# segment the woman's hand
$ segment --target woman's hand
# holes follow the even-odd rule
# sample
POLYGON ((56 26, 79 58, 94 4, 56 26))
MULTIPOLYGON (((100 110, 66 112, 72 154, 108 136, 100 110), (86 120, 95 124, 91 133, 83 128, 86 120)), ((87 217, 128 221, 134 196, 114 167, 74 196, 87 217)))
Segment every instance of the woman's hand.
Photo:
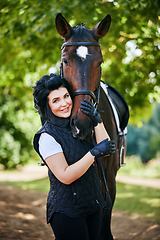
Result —
POLYGON ((116 148, 115 146, 115 142, 114 140, 110 140, 110 141, 107 139, 104 140, 98 144, 92 149, 90 151, 93 156, 98 157, 109 155, 114 153, 116 148))
POLYGON ((99 124, 97 123, 101 123, 102 121, 102 119, 100 115, 97 111, 92 103, 87 99, 85 99, 85 100, 81 102, 81 106, 80 107, 82 112, 85 114, 89 116, 93 123, 93 126, 95 127, 99 124))

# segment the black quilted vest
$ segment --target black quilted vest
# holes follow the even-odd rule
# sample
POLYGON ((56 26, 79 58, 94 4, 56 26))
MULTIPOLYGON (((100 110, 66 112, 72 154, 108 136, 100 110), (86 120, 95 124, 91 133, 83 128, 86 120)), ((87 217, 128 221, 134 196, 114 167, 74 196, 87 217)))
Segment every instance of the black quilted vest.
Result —
MULTIPOLYGON (((50 190, 48 195, 47 204, 47 222, 48 224, 54 212, 59 212, 67 215, 74 218, 85 216, 95 211, 99 208, 103 208, 105 204, 102 192, 102 186, 99 178, 94 163, 87 171, 84 175, 72 183, 68 185, 64 184, 57 179, 48 167, 48 173, 50 181, 50 190)), ((51 121, 46 121, 42 128, 35 134, 33 144, 34 142, 34 148, 40 156, 39 149, 39 145, 38 143, 41 133, 45 132, 49 134, 55 138, 57 142, 61 145, 64 154, 67 161, 68 165, 70 165, 74 163, 83 157, 93 146, 91 139, 86 139, 82 141, 73 137, 71 131, 69 124, 69 119, 64 119, 56 117, 54 123, 49 122, 51 121)))

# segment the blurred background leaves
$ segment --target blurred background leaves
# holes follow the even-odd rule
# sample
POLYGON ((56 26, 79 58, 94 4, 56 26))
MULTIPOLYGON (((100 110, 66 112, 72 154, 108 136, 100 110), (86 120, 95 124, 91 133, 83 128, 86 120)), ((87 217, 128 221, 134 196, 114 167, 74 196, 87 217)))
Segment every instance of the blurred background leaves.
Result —
POLYGON ((29 0, 2 0, 0 4, 0 94, 0 162, 7 168, 14 168, 19 164, 24 165, 31 158, 35 157, 32 144, 33 135, 38 130, 40 123, 38 116, 34 109, 32 94, 32 87, 37 79, 51 71, 59 71, 59 63, 61 56, 61 49, 62 41, 55 28, 55 16, 60 12, 72 26, 81 24, 82 21, 87 27, 92 28, 108 14, 110 14, 112 18, 111 26, 107 36, 100 40, 104 61, 102 65, 102 80, 116 88, 125 97, 130 109, 130 125, 128 129, 128 155, 136 154, 140 155, 144 163, 158 154, 160 139, 159 113, 160 93, 160 70, 159 66, 160 58, 160 4, 159 0, 140 0, 116 0, 76 0, 71 3, 69 0, 61 0, 47 1, 37 0, 33 1, 29 0))

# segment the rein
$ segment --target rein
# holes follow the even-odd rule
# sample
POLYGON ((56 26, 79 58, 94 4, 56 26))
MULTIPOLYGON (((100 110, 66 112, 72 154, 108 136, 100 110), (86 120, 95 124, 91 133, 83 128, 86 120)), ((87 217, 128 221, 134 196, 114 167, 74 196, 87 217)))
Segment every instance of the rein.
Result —
MULTIPOLYGON (((100 84, 97 90, 96 89, 96 94, 94 94, 91 90, 87 89, 79 89, 72 93, 72 97, 74 97, 78 95, 87 95, 91 96, 94 103, 94 105, 96 108, 99 102, 99 90, 100 84)), ((62 49, 67 46, 99 46, 99 47, 101 46, 100 43, 96 42, 67 42, 63 43, 63 44, 61 48, 62 49)), ((61 61, 60 68, 60 76, 63 77, 63 64, 61 61)))

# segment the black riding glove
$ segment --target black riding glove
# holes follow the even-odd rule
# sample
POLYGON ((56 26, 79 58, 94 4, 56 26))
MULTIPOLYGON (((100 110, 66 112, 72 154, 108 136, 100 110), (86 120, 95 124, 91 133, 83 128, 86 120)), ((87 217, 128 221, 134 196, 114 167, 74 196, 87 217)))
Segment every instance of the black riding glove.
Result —
POLYGON ((94 127, 98 125, 98 123, 101 123, 102 121, 102 119, 100 115, 95 108, 91 102, 87 99, 85 99, 85 100, 81 102, 81 106, 80 107, 82 112, 89 116, 92 121, 93 121, 93 125, 94 127))
POLYGON ((114 153, 116 148, 115 146, 115 142, 114 140, 110 140, 109 142, 108 138, 104 140, 98 144, 92 149, 90 151, 93 156, 98 157, 109 155, 114 153))

